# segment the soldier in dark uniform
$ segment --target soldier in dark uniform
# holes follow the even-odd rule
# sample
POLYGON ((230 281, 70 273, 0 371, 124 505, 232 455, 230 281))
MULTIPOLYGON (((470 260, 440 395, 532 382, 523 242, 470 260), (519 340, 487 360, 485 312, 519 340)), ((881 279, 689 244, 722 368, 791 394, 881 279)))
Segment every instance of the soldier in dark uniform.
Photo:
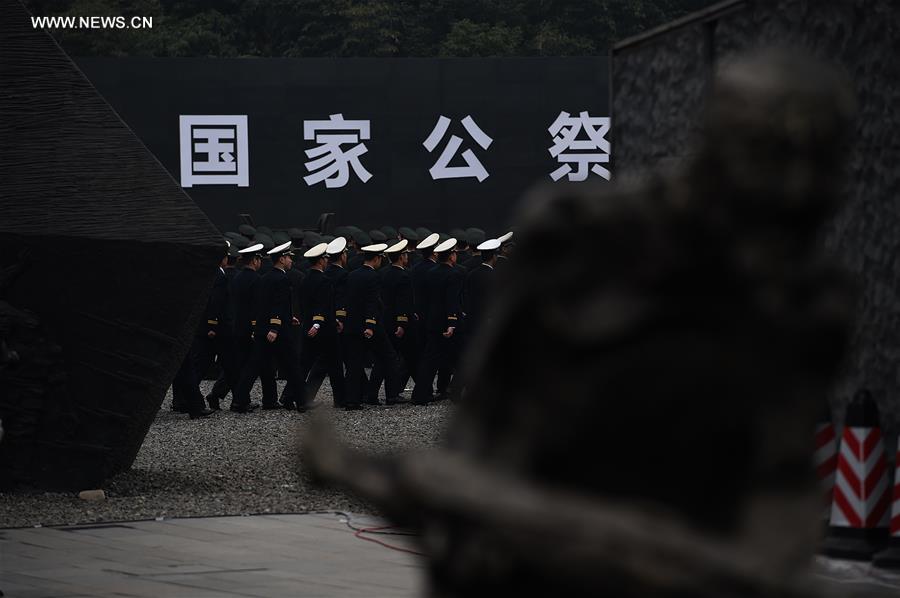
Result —
MULTIPOLYGON (((227 264, 228 258, 224 257, 221 263, 208 300, 204 317, 205 324, 201 324, 194 345, 197 355, 197 368, 198 380, 209 370, 213 363, 217 362, 229 387, 233 388, 237 385, 240 373, 235 350, 234 323, 234 311, 230 300, 229 281, 224 268, 227 264)), ((220 410, 219 400, 214 399, 208 401, 211 410, 220 410)))
MULTIPOLYGON (((235 357, 235 366, 238 373, 236 382, 238 382, 247 363, 252 345, 252 335, 255 324, 255 312, 254 305, 256 284, 259 278, 258 272, 262 259, 263 244, 255 244, 239 251, 242 267, 229 285, 229 297, 230 309, 232 313, 235 357)), ((230 390, 233 398, 235 387, 224 377, 216 382, 206 399, 211 407, 217 406, 230 390)))
POLYGON ((469 244, 472 249, 470 257, 465 260, 461 260, 462 265, 466 268, 467 272, 470 272, 480 266, 482 261, 478 245, 482 244, 485 240, 485 235, 483 230, 475 228, 468 228, 466 233, 469 244))
MULTIPOLYGON (((291 333, 292 311, 290 281, 286 272, 291 267, 293 254, 290 241, 271 249, 268 253, 274 266, 259 282, 259 308, 254 335, 252 352, 247 366, 242 373, 241 379, 231 407, 233 411, 244 413, 251 409, 249 394, 256 377, 262 372, 273 374, 276 365, 283 375, 290 389, 303 388, 299 378, 294 343, 296 339, 291 333)), ((280 407, 275 394, 268 396, 264 394, 262 408, 273 409, 280 407)))
MULTIPOLYGON (((457 240, 451 238, 435 247, 435 252, 439 257, 439 264, 427 272, 423 282, 424 304, 427 310, 424 323, 425 333, 425 350, 420 362, 412 402, 416 404, 425 404, 434 400, 432 393, 432 385, 439 368, 452 372, 456 364, 451 361, 457 353, 458 338, 454 336, 461 314, 460 301, 463 277, 455 267, 456 253, 454 249, 457 240)), ((446 392, 453 398, 459 390, 451 380, 446 392)))
MULTIPOLYGON (((321 359, 314 364, 307 381, 307 389, 309 394, 315 396, 329 371, 345 371, 346 361, 346 352, 343 341, 344 337, 343 332, 347 317, 346 296, 346 290, 348 250, 348 243, 345 237, 337 237, 327 244, 326 253, 329 263, 324 273, 331 283, 333 291, 334 313, 337 333, 334 338, 335 349, 327 353, 328 357, 321 359), (336 365, 328 362, 328 360, 337 361, 336 365)), ((345 393, 344 382, 346 376, 342 375, 337 379, 332 378, 331 383, 334 394, 335 406, 342 406, 345 393)))
MULTIPOLYGON (((415 372, 421 350, 416 341, 417 330, 413 304, 414 302, 412 280, 407 268, 409 261, 408 241, 404 239, 387 248, 385 252, 391 263, 388 267, 380 269, 381 281, 381 295, 385 310, 384 324, 396 354, 401 358, 399 380, 399 388, 402 392, 409 379, 415 372)), ((384 378, 384 371, 377 364, 373 370, 368 396, 377 398, 378 390, 384 378)))
POLYGON ((499 240, 493 239, 484 242, 477 247, 483 262, 467 274, 463 291, 463 303, 465 315, 466 327, 470 332, 477 332, 485 323, 485 309, 486 301, 494 279, 496 262, 498 258, 496 253, 500 246, 499 240))
POLYGON ((323 273, 327 262, 327 243, 321 243, 303 254, 311 263, 300 289, 300 300, 302 305, 300 331, 305 336, 299 363, 299 377, 304 383, 300 396, 303 400, 296 400, 298 410, 303 411, 312 405, 322 380, 313 380, 310 374, 314 367, 319 367, 326 371, 330 379, 336 407, 343 404, 344 382, 343 370, 337 355, 337 335, 332 281, 323 273))
POLYGON ((512 240, 513 234, 512 230, 497 238, 497 240, 501 243, 496 264, 496 269, 501 272, 504 267, 514 247, 514 243, 512 240))
MULTIPOLYGON (((290 333, 294 338, 293 345, 296 352, 296 362, 299 363, 304 337, 300 328, 301 324, 300 317, 302 312, 300 290, 305 274, 298 260, 286 271, 291 285, 291 296, 292 316, 290 333)), ((281 398, 281 404, 284 408, 291 409, 296 408, 294 393, 301 389, 286 386, 281 398)), ((292 249, 295 253, 302 252, 302 247, 292 240, 292 249)))
MULTIPOLYGON (((439 235, 435 233, 429 233, 416 247, 422 259, 409 271, 413 287, 414 309, 414 317, 416 321, 414 342, 419 356, 416 361, 418 368, 425 349, 426 340, 425 329, 425 318, 427 314, 427 303, 428 297, 425 291, 425 281, 427 273, 437 265, 434 249, 438 243, 439 235)), ((411 373, 414 379, 418 382, 418 369, 411 373)))
POLYGON ((388 404, 399 403, 399 374, 396 355, 384 327, 384 311, 380 294, 380 277, 377 271, 381 264, 382 253, 388 246, 383 243, 360 248, 364 258, 363 265, 349 274, 347 280, 348 321, 344 334, 347 351, 347 392, 345 408, 349 410, 362 408, 363 390, 365 382, 365 367, 367 356, 371 353, 385 377, 385 393, 388 404))

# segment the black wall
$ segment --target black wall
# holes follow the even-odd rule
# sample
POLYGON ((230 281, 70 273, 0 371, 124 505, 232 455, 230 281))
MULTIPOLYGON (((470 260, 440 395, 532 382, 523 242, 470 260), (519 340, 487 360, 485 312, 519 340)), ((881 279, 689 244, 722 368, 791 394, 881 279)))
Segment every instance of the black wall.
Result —
MULTIPOLYGON (((321 212, 335 212, 339 223, 358 225, 368 229, 382 224, 424 226, 437 230, 476 225, 495 232, 507 225, 516 201, 529 186, 548 177, 559 165, 550 155, 551 137, 547 130, 562 110, 575 114, 586 109, 593 116, 608 116, 608 59, 595 57, 558 59, 223 59, 81 58, 76 61, 99 91, 175 178, 180 181, 179 114, 247 114, 249 134, 249 187, 203 186, 184 189, 221 230, 235 229, 240 212, 252 213, 256 223, 277 227, 312 225, 321 212), (310 188, 301 178, 307 174, 305 150, 317 145, 303 140, 302 120, 327 119, 332 113, 342 113, 345 119, 370 119, 371 135, 362 163, 374 177, 364 184, 352 174, 348 186, 328 190, 322 182, 310 188), (452 132, 464 139, 460 152, 471 147, 491 176, 480 184, 474 179, 432 180, 428 172, 452 132), (447 136, 432 154, 422 146, 441 114, 453 120, 447 136), (494 141, 488 150, 481 150, 463 129, 460 120, 468 114, 494 141)), ((463 165, 460 156, 450 165, 463 165)))

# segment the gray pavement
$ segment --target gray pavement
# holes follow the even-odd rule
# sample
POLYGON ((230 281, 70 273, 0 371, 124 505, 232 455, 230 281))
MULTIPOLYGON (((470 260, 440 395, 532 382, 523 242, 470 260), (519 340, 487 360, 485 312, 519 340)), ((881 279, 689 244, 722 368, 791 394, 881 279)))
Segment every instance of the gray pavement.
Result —
MULTIPOLYGON (((177 519, 40 528, 0 529, 0 588, 7 598, 144 597, 296 597, 369 596, 402 597, 423 595, 423 567, 420 557, 357 538, 343 516, 336 514, 301 514, 177 519)), ((395 547, 416 550, 408 536, 366 534, 395 547)), ((353 515, 350 522, 356 527, 373 527, 385 524, 373 518, 353 515)))
MULTIPOLYGON (((424 595, 424 562, 419 556, 396 549, 417 550, 410 536, 363 534, 367 538, 387 543, 391 548, 356 537, 343 513, 297 514, 191 518, 0 530, 0 588, 8 598, 245 597, 411 597, 424 595)), ((900 595, 900 573, 875 569, 869 564, 817 557, 813 572, 831 595, 852 598, 880 598, 900 595)), ((354 528, 370 528, 386 525, 370 516, 352 515, 349 521, 354 528)))

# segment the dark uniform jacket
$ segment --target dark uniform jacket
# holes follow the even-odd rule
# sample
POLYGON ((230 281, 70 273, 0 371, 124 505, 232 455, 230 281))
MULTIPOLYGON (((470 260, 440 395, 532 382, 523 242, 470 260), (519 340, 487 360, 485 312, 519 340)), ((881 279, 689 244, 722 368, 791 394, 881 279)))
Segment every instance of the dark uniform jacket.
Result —
POLYGON ((234 308, 235 334, 242 337, 249 337, 256 325, 256 315, 258 311, 257 296, 257 287, 260 277, 257 271, 245 266, 235 277, 231 286, 231 297, 234 308))
POLYGON ((425 289, 425 281, 427 273, 432 269, 436 267, 436 263, 430 260, 424 259, 410 270, 410 275, 413 285, 414 311, 418 316, 420 320, 424 320, 427 314, 427 302, 428 298, 425 289))
POLYGON ((332 283, 334 295, 334 317, 340 322, 345 323, 347 316, 347 295, 346 286, 348 273, 346 269, 332 262, 325 271, 325 275, 332 283))
POLYGON ((486 301, 488 297, 488 291, 492 282, 495 271, 490 265, 482 264, 469 272, 466 278, 463 295, 463 309, 466 315, 467 329, 474 329, 484 322, 484 310, 486 301))
POLYGON ((413 306, 414 302, 412 280, 409 273, 403 267, 392 265, 379 271, 381 278, 381 295, 385 310, 385 327, 392 333, 397 327, 401 327, 405 330, 409 327, 410 321, 413 316, 413 306))
POLYGON ((305 275, 302 271, 295 267, 292 267, 287 273, 291 286, 291 296, 292 314, 299 319, 302 313, 300 297, 300 288, 305 275))
POLYGON ((228 279, 224 271, 219 267, 208 301, 205 312, 205 324, 199 329, 204 337, 209 331, 229 335, 233 334, 233 327, 232 312, 229 306, 229 290, 228 279))
POLYGON ((461 311, 460 304, 460 297, 464 278, 460 271, 445 262, 429 270, 425 276, 424 285, 424 291, 426 298, 427 312, 425 318, 426 331, 431 332, 443 332, 449 327, 454 327, 458 325, 461 311))
POLYGON ((301 322, 303 331, 307 331, 315 323, 321 324, 320 333, 334 332, 334 320, 335 316, 333 287, 332 282, 323 272, 310 268, 300 286, 301 322))
POLYGON ((383 325, 383 317, 384 309, 380 294, 380 276, 374 268, 365 265, 349 273, 347 280, 347 305, 349 334, 361 333, 366 329, 374 330, 379 325, 383 325))
POLYGON ((482 263, 482 257, 480 253, 478 255, 474 255, 462 262, 463 267, 465 267, 468 272, 470 272, 479 267, 482 263))
POLYGON ((277 268, 273 268, 260 279, 259 310, 257 317, 256 334, 264 337, 270 330, 279 333, 283 330, 288 330, 291 324, 292 313, 290 281, 286 272, 277 268))

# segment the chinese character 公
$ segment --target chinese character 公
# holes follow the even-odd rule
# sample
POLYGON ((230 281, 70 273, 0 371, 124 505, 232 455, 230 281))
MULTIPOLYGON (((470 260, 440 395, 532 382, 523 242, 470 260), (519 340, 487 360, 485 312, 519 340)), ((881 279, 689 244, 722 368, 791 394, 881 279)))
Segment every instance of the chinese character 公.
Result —
POLYGON ((344 187, 349 181, 349 165, 364 184, 373 176, 360 162, 359 157, 368 151, 366 145, 360 141, 370 139, 370 120, 344 120, 342 114, 331 114, 328 120, 317 120, 303 121, 304 140, 314 140, 321 145, 304 151, 309 159, 304 165, 311 174, 302 178, 308 186, 324 181, 327 188, 344 187), (356 144, 344 151, 340 146, 344 144, 356 144))
POLYGON ((197 185, 236 185, 240 187, 249 187, 248 125, 246 115, 179 115, 180 138, 181 184, 185 188, 197 185))
MULTIPOLYGON (((465 150, 462 154, 467 166, 448 166, 449 162, 454 158, 462 142, 461 138, 455 135, 451 135, 450 139, 436 162, 429 170, 433 180, 441 179, 475 177, 480 183, 490 176, 482 164, 470 149, 465 150)), ((430 134, 423 144, 430 154, 448 130, 451 120, 445 116, 441 116, 430 134)), ((466 116, 461 122, 466 130, 479 146, 486 150, 491 144, 493 140, 479 128, 471 116, 466 116)))
POLYGON ((555 182, 567 174, 569 181, 585 181, 589 175, 587 165, 593 164, 590 171, 610 181, 610 170, 600 165, 609 163, 610 143, 604 138, 610 127, 610 119, 606 117, 590 117, 587 111, 581 112, 577 118, 562 110, 548 130, 553 137, 553 147, 549 148, 550 155, 563 164, 549 175, 555 182), (581 140, 575 139, 583 129, 589 139, 581 140), (573 173, 572 163, 577 164, 577 169, 573 173))

